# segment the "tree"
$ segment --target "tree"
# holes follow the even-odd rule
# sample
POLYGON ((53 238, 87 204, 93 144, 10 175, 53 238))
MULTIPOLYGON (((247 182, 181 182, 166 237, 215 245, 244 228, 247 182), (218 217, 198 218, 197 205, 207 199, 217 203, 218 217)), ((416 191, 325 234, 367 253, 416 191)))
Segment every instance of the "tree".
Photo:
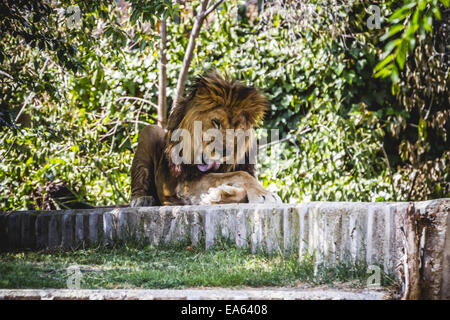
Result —
MULTIPOLYGON (((60 0, 57 6, 48 1, 40 0, 5 0, 0 2, 0 65, 1 85, 0 92, 0 127, 16 128, 15 123, 19 118, 12 116, 11 105, 17 90, 23 86, 32 89, 35 93, 46 91, 50 93, 55 90, 52 85, 45 86, 38 80, 50 59, 61 67, 72 72, 76 72, 82 69, 83 65, 78 53, 77 44, 93 42, 91 32, 95 26, 93 19, 83 19, 79 21, 73 21, 77 13, 93 13, 102 17, 107 17, 107 5, 113 3, 113 0, 104 0, 100 1, 90 0, 79 2, 75 8, 70 0, 60 0), (35 61, 33 69, 27 67, 25 60, 28 56, 23 51, 37 49, 48 57, 47 61, 43 66, 35 61), (80 22, 80 28, 74 28, 71 24, 80 22)), ((26 99, 21 110, 26 106, 26 99)), ((19 111, 19 115, 23 112, 19 111)))
POLYGON ((390 145, 397 145, 398 150, 392 150, 392 153, 397 153, 397 163, 401 163, 402 167, 399 171, 409 180, 407 186, 401 188, 400 192, 407 195, 406 200, 423 199, 424 194, 435 197, 446 196, 450 191, 450 170, 449 131, 450 117, 448 87, 449 89, 449 66, 447 41, 449 29, 449 12, 450 0, 405 0, 403 5, 394 10, 388 21, 389 25, 380 39, 385 45, 381 55, 381 60, 374 69, 376 77, 390 77, 392 84, 392 91, 398 99, 403 110, 390 121, 390 145))
MULTIPOLYGON (((166 20, 170 15, 173 19, 175 14, 180 14, 180 4, 174 4, 170 1, 165 2, 151 1, 147 5, 141 0, 132 0, 132 10, 131 21, 136 22, 138 16, 144 21, 154 21, 153 16, 159 16, 160 44, 159 75, 158 119, 158 123, 161 127, 165 128, 167 121, 167 99, 166 92, 167 80, 165 64, 166 64, 166 43, 167 39, 166 28, 166 20)), ((205 20, 224 0, 216 0, 215 2, 207 0, 201 0, 197 8, 196 18, 191 30, 188 44, 184 55, 183 64, 178 79, 174 97, 173 99, 172 108, 177 104, 182 97, 185 87, 189 69, 192 61, 194 51, 196 46, 196 41, 205 20)))
POLYGON ((196 45, 196 41, 199 34, 202 26, 207 16, 217 8, 224 0, 218 0, 208 8, 209 0, 202 0, 199 6, 200 8, 198 13, 190 35, 189 41, 184 58, 182 68, 178 80, 175 94, 172 106, 174 108, 182 97, 184 91, 188 73, 190 65, 192 61, 193 53, 196 45))

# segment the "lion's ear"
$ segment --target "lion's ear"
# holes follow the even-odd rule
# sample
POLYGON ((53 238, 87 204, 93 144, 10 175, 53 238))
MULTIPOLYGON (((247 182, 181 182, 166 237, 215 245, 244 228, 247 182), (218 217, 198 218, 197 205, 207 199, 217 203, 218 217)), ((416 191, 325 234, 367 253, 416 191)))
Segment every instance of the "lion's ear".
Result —
POLYGON ((167 128, 170 132, 176 129, 183 118, 186 110, 186 102, 183 98, 171 111, 168 118, 167 124, 167 128))
POLYGON ((252 127, 258 124, 263 118, 266 111, 268 110, 269 102, 265 96, 255 89, 254 95, 253 93, 250 98, 251 103, 247 105, 243 111, 243 113, 249 126, 252 127))
POLYGON ((170 131, 177 129, 187 112, 188 102, 194 97, 196 93, 196 89, 191 89, 189 92, 187 97, 182 98, 177 104, 171 111, 168 118, 167 129, 170 131))

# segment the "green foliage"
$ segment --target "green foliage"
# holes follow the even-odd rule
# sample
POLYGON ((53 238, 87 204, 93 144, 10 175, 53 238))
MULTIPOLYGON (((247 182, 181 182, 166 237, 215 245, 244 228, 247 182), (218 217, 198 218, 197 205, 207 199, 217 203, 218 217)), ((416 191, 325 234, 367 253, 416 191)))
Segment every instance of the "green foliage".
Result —
POLYGON ((51 78, 46 77, 46 69, 49 64, 54 64, 71 72, 80 72, 87 66, 83 64, 83 54, 79 51, 89 51, 97 39, 93 34, 99 19, 106 21, 117 28, 117 24, 114 20, 116 16, 111 16, 108 11, 108 6, 114 2, 110 0, 96 1, 83 1, 76 4, 70 0, 58 2, 58 7, 51 3, 43 0, 21 1, 12 0, 0 2, 0 72, 2 79, 0 90, 0 129, 4 126, 15 128, 15 123, 10 106, 14 106, 20 103, 29 103, 34 96, 42 94, 61 95, 58 82, 51 78))
MULTIPOLYGON (((283 137, 289 140, 279 145, 281 158, 276 157, 276 161, 267 160, 262 163, 259 172, 264 186, 279 193, 283 200, 292 202, 312 200, 345 201, 374 201, 393 200, 395 193, 392 188, 393 177, 389 171, 383 149, 384 126, 381 120, 386 112, 397 113, 392 107, 394 99, 387 88, 387 82, 374 80, 372 74, 376 59, 376 47, 369 42, 367 30, 361 30, 350 38, 334 37, 322 29, 335 24, 335 18, 325 13, 317 23, 306 26, 296 23, 279 23, 296 12, 278 12, 267 21, 254 25, 240 25, 235 23, 224 9, 221 23, 205 30, 199 48, 198 59, 204 63, 204 68, 218 68, 261 88, 271 101, 271 110, 264 122, 264 128, 279 128, 283 137)), ((347 22, 339 20, 337 24, 345 26, 347 22)), ((353 10, 361 10, 354 4, 353 10)), ((345 33, 345 27, 340 32, 345 33)))
POLYGON ((432 32, 433 28, 433 19, 441 20, 441 14, 438 5, 440 1, 445 7, 449 6, 449 0, 406 0, 403 6, 398 9, 389 17, 388 21, 391 25, 380 39, 382 41, 389 40, 384 48, 382 59, 374 69, 376 77, 385 77, 390 76, 394 83, 399 82, 399 70, 403 70, 407 57, 415 48, 418 36, 423 40, 426 36, 426 32, 432 32))
POLYGON ((130 19, 131 23, 142 22, 151 22, 153 27, 155 21, 158 17, 166 19, 167 17, 171 16, 173 17, 179 10, 179 4, 170 0, 166 1, 154 0, 130 0, 131 6, 131 10, 130 19))
MULTIPOLYGON (((15 81, 2 87, 2 103, 13 107, 13 118, 17 117, 20 109, 25 110, 19 118, 19 134, 6 130, 0 138, 2 146, 0 177, 1 210, 17 208, 41 208, 38 199, 45 191, 49 183, 56 181, 66 181, 78 198, 92 204, 103 205, 127 202, 130 182, 129 169, 132 159, 132 153, 137 141, 138 123, 151 123, 154 107, 135 100, 115 100, 123 95, 141 96, 155 86, 156 72, 148 73, 147 67, 156 60, 150 49, 145 47, 136 54, 122 49, 129 39, 126 29, 115 33, 121 13, 114 7, 103 7, 99 10, 85 11, 82 26, 91 31, 101 22, 106 32, 100 37, 83 37, 80 29, 78 38, 74 37, 72 41, 77 42, 77 58, 83 67, 77 74, 65 71, 54 59, 52 54, 27 45, 17 48, 6 42, 7 51, 25 50, 20 62, 21 68, 27 70, 36 70, 24 76, 25 82, 15 81), (125 56, 126 64, 121 61, 125 56)), ((10 68, 9 73, 14 74, 11 66, 3 62, 2 69, 10 68)))
MULTIPOLYGON (((425 89, 403 83, 405 74, 400 69, 398 87, 402 99, 392 95, 390 79, 372 78, 381 52, 379 37, 364 26, 367 14, 361 1, 352 1, 337 7, 333 12, 327 11, 318 1, 310 1, 316 20, 300 19, 302 2, 281 8, 268 6, 257 20, 236 19, 238 7, 235 3, 225 2, 213 18, 207 21, 200 34, 189 75, 188 85, 194 76, 212 68, 218 69, 261 89, 271 101, 270 110, 265 118, 264 129, 280 128, 282 141, 268 148, 268 154, 278 154, 277 162, 263 157, 259 167, 259 177, 264 186, 279 193, 286 202, 314 200, 349 201, 419 200, 449 195, 449 167, 445 159, 446 141, 445 81, 440 72, 447 67, 434 62, 411 83, 427 83, 426 76, 441 80, 433 91, 432 105, 425 89), (419 172, 412 184, 410 167, 419 172)), ((168 1, 164 6, 144 9, 139 13, 140 1, 133 1, 128 15, 113 5, 83 10, 82 29, 69 31, 63 24, 59 29, 76 43, 76 58, 84 68, 76 73, 64 71, 51 52, 2 39, 0 43, 21 64, 1 64, 2 70, 33 70, 24 82, 13 81, 3 87, 3 101, 11 107, 13 120, 23 108, 18 125, 19 132, 5 131, 0 134, 0 201, 2 210, 37 208, 36 191, 45 193, 45 186, 55 181, 66 181, 78 198, 93 205, 110 205, 128 202, 130 187, 130 167, 140 128, 155 121, 157 100, 158 46, 157 18, 146 19, 145 15, 180 14, 179 8, 168 1)), ((194 18, 187 16, 181 25, 168 18, 167 71, 168 106, 173 94, 194 18)), ((396 11, 394 4, 381 2, 383 12, 396 11)), ((425 47, 419 38, 413 54, 425 47)), ((397 37, 403 29, 396 27, 389 37, 397 37)), ((421 62, 433 53, 420 51, 421 62)), ((424 18, 432 10, 426 6, 421 12, 424 18)), ((426 31, 425 36, 429 46, 431 33, 426 31)), ((434 20, 433 35, 438 32, 434 20)), ((405 57, 405 66, 411 62, 405 57)), ((419 70, 411 65, 410 70, 419 70)))
MULTIPOLYGON (((48 3, 38 0, 32 1, 2 1, 0 4, 0 39, 2 43, 0 45, 0 63, 12 58, 4 46, 4 43, 11 41, 17 44, 23 41, 30 47, 37 48, 44 52, 47 48, 50 52, 55 53, 60 63, 70 69, 77 70, 77 65, 73 58, 75 50, 71 43, 67 43, 63 33, 59 33, 55 26, 58 21, 56 12, 48 3)), ((70 5, 69 1, 61 4, 70 5)))
POLYGON ((389 24, 380 39, 385 44, 379 63, 374 69, 376 77, 390 77, 392 81, 392 91, 400 103, 397 109, 401 113, 390 115, 387 119, 389 124, 387 132, 388 141, 397 145, 397 155, 392 157, 392 163, 399 166, 398 172, 404 182, 398 186, 398 193, 406 195, 406 200, 439 197, 448 197, 450 193, 450 151, 448 137, 448 123, 450 119, 450 111, 448 107, 449 69, 448 56, 448 13, 449 1, 425 0, 410 0, 404 2, 403 6, 396 8, 391 4, 393 13, 388 20, 389 24))

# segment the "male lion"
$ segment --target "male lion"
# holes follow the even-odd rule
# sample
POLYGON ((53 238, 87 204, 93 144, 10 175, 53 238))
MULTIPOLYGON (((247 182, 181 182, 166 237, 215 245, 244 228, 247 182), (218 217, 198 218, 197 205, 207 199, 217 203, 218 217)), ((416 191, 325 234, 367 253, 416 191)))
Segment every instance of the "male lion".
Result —
POLYGON ((138 145, 131 169, 131 206, 207 204, 217 204, 246 202, 255 203, 281 202, 280 198, 264 189, 254 176, 254 164, 249 161, 249 155, 252 137, 245 138, 245 143, 235 143, 237 137, 233 136, 232 147, 226 149, 225 155, 216 152, 206 155, 202 150, 208 149, 208 141, 201 141, 190 150, 184 150, 183 162, 173 162, 179 150, 175 147, 180 144, 175 137, 177 129, 185 129, 193 138, 196 124, 201 124, 200 137, 210 129, 216 130, 226 138, 228 129, 251 130, 263 116, 268 104, 267 99, 255 88, 246 86, 238 81, 228 81, 215 72, 197 78, 189 93, 172 111, 168 119, 167 133, 158 126, 150 125, 143 128, 139 136, 138 145))

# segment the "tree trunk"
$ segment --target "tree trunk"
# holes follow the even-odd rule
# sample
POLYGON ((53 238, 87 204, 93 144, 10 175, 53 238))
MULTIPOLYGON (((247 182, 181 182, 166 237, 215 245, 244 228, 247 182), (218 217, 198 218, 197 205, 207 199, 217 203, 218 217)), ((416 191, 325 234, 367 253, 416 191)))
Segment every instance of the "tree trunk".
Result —
POLYGON ((415 300, 420 299, 421 295, 420 272, 421 263, 420 256, 420 241, 423 229, 423 222, 422 224, 419 210, 416 210, 414 205, 412 202, 407 209, 403 219, 403 227, 402 227, 404 255, 402 259, 401 273, 403 280, 403 290, 402 300, 415 300))
POLYGON ((166 44, 167 40, 166 27, 166 20, 162 19, 160 22, 160 34, 161 38, 160 45, 159 73, 159 83, 158 106, 158 113, 157 117, 158 125, 163 128, 166 128, 167 120, 167 105, 166 92, 167 82, 166 65, 167 61, 166 54, 166 44))

